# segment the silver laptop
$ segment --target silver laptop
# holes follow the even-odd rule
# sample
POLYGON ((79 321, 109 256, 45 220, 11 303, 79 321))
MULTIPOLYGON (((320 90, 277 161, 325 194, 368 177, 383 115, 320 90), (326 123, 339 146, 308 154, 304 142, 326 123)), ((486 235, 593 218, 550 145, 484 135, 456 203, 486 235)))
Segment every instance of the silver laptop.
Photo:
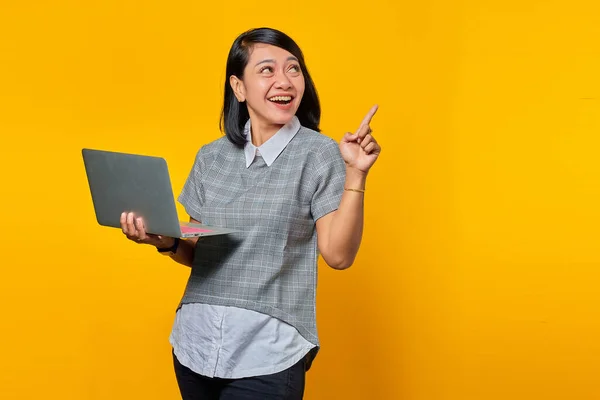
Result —
POLYGON ((165 158, 89 149, 83 149, 82 153, 89 185, 98 223, 103 226, 120 228, 120 217, 122 212, 130 211, 143 219, 148 233, 173 237, 197 237, 226 234, 236 231, 225 228, 179 221, 171 185, 167 164, 165 158))

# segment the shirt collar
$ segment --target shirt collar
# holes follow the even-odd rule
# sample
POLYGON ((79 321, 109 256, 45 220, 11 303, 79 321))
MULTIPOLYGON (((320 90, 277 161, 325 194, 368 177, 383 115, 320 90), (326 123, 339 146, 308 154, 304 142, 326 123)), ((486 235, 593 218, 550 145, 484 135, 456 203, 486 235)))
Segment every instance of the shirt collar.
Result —
POLYGON ((248 119, 244 129, 244 133, 247 138, 247 141, 244 148, 246 164, 246 169, 250 166, 258 153, 264 160, 267 166, 270 166, 281 153, 299 130, 301 126, 298 119, 295 115, 291 121, 285 125, 267 141, 260 146, 257 147, 252 144, 251 128, 251 123, 248 119))

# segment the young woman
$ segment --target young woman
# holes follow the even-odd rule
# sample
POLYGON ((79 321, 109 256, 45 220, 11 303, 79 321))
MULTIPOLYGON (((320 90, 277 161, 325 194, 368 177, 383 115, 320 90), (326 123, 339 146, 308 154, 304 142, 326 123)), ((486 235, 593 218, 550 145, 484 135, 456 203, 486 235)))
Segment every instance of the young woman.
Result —
POLYGON ((290 37, 275 29, 261 28, 242 33, 233 43, 227 60, 225 90, 221 127, 226 136, 201 147, 179 198, 189 215, 191 221, 237 229, 235 234, 185 240, 146 234, 142 220, 131 213, 122 213, 121 223, 124 234, 132 241, 156 246, 158 251, 191 268, 191 273, 176 316, 170 339, 173 349, 175 372, 183 399, 302 399, 306 373, 319 348, 315 314, 315 297, 318 253, 334 269, 344 269, 352 266, 362 238, 364 196, 367 173, 380 154, 380 147, 371 134, 369 123, 378 107, 371 109, 356 132, 346 134, 339 144, 319 132, 320 106, 316 90, 299 47, 290 37))

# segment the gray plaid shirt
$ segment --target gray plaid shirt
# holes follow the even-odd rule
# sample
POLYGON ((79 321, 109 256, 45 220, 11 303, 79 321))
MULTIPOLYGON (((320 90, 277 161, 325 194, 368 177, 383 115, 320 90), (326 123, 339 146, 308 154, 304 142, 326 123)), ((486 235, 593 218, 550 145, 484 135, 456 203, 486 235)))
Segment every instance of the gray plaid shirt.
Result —
POLYGON ((191 217, 204 223, 238 229, 239 233, 209 237, 198 241, 191 273, 181 304, 201 303, 245 308, 275 317, 295 327, 301 335, 318 348, 315 308, 317 249, 315 221, 338 208, 342 195, 345 176, 345 167, 336 142, 320 133, 302 127, 269 167, 261 156, 246 167, 244 151, 222 138, 202 147, 179 199, 191 217))

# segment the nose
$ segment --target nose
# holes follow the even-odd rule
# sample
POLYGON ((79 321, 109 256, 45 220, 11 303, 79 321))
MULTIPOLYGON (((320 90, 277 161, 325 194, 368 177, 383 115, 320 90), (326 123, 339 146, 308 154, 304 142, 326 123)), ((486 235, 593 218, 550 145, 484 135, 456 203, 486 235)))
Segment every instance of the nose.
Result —
POLYGON ((288 90, 292 87, 292 83, 291 82, 285 73, 281 72, 280 72, 277 77, 276 82, 276 88, 284 90, 288 90))

